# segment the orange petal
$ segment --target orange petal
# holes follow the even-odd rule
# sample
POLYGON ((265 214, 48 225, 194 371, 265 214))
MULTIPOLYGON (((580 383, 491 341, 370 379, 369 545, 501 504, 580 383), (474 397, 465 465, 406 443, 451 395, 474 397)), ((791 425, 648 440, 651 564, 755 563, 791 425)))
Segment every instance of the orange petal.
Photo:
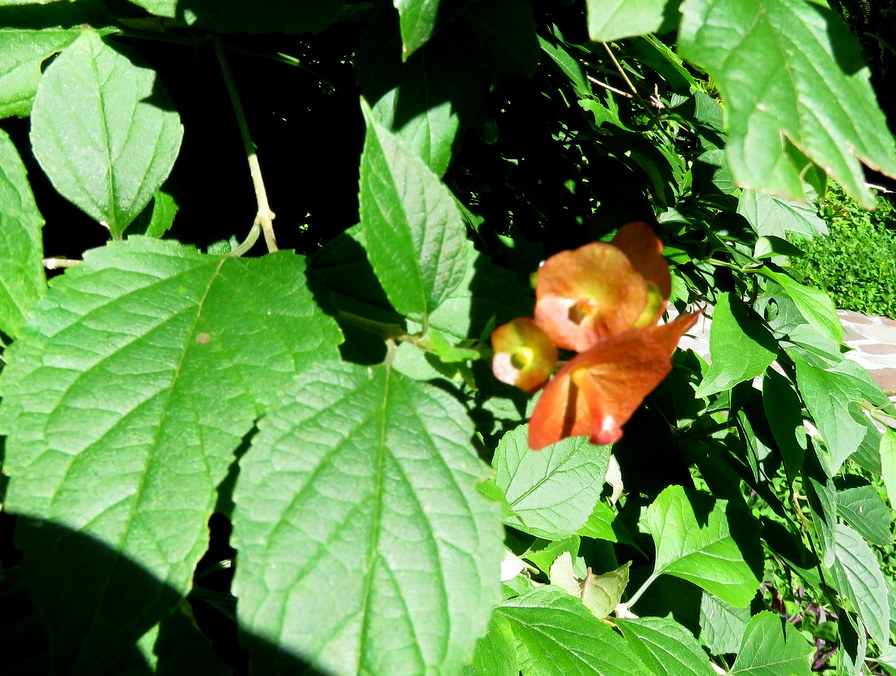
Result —
POLYGON ((649 225, 642 221, 627 224, 620 229, 612 240, 612 244, 620 249, 646 281, 653 284, 658 290, 664 302, 668 299, 671 293, 671 277, 668 264, 663 255, 663 244, 649 225))
POLYGON ((535 320, 558 347, 583 352, 594 346, 602 339, 631 328, 643 313, 648 303, 648 288, 644 279, 635 269, 624 253, 616 246, 604 243, 591 243, 575 250, 561 252, 547 259, 539 270, 536 292, 535 320))
POLYGON ((566 437, 588 435, 593 443, 606 444, 616 442, 622 435, 621 426, 627 421, 649 393, 664 379, 671 369, 671 356, 681 335, 696 321, 697 313, 681 316, 671 323, 661 326, 630 330, 602 341, 592 349, 577 356, 565 365, 548 385, 537 403, 529 424, 529 446, 535 451, 566 437))
POLYGON ((491 337, 494 353, 492 363, 494 375, 501 381, 518 387, 528 392, 534 392, 542 386, 550 376, 557 361, 557 350, 547 335, 530 318, 518 318, 495 329, 491 337))

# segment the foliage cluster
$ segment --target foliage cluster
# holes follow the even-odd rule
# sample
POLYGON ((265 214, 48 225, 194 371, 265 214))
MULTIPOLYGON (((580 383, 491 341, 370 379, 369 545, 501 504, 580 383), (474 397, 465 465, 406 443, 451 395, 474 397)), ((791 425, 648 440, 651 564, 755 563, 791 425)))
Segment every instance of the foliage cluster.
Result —
POLYGON ((852 33, 831 9, 805 0, 568 0, 414 0, 300 3, 277 0, 83 0, 34 3, 0 0, 0 329, 3 335, 0 638, 5 673, 142 674, 147 673, 528 674, 808 674, 813 667, 845 674, 896 672, 896 573, 892 565, 892 509, 896 496, 896 410, 867 372, 843 357, 842 328, 830 298, 788 273, 789 236, 820 234, 825 226, 804 200, 832 180, 865 207, 873 206, 861 164, 896 176, 896 153, 852 33), (526 442, 534 398, 494 379, 488 338, 496 326, 534 313, 530 276, 545 257, 600 240, 635 220, 652 223, 671 268, 670 301, 679 314, 702 308, 713 315, 709 361, 679 349, 670 374, 637 410, 612 447, 571 436, 534 453, 526 442))
POLYGON ((820 206, 820 214, 828 226, 828 235, 816 238, 793 237, 791 241, 804 252, 791 260, 791 272, 805 283, 827 291, 838 307, 868 314, 886 316, 896 319, 896 215, 896 209, 888 199, 878 199, 878 210, 871 212, 865 210, 841 191, 831 188, 820 206))

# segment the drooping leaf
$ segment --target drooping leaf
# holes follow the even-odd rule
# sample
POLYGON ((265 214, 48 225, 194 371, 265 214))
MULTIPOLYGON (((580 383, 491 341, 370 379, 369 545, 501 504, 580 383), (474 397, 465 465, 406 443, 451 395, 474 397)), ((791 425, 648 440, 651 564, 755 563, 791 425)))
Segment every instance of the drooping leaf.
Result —
POLYGON ((729 292, 720 295, 715 306, 710 331, 710 349, 711 367, 696 392, 696 396, 702 397, 725 390, 743 381, 752 379, 762 374, 775 358, 777 353, 777 344, 771 332, 756 319, 750 315, 746 304, 729 292))
POLYGON ((862 414, 858 402, 867 401, 875 405, 888 405, 888 400, 865 369, 851 360, 845 360, 827 370, 813 366, 796 355, 791 354, 796 365, 797 383, 803 399, 828 449, 830 476, 834 476, 847 458, 856 451, 868 432, 870 421, 862 414))
POLYGON ((111 19, 98 3, 82 0, 78 2, 58 2, 44 5, 18 2, 12 3, 1 3, 0 14, 0 118, 14 115, 25 116, 29 113, 41 74, 41 65, 44 60, 71 44, 82 34, 84 25, 91 25, 105 33, 109 29, 102 28, 111 19))
POLYGON ((585 438, 570 438, 536 453, 529 450, 526 426, 521 426, 504 436, 498 445, 492 464, 496 471, 496 482, 516 515, 507 521, 512 526, 548 539, 559 539, 573 534, 584 525, 600 496, 609 460, 610 446, 593 446, 585 438))
POLYGON ((552 676, 556 674, 577 674, 599 676, 629 676, 634 673, 649 673, 624 640, 604 623, 593 616, 582 603, 562 590, 548 586, 537 589, 503 603, 495 612, 509 622, 518 643, 518 649, 524 653, 522 672, 528 676, 552 676))
POLYGON ((808 287, 797 282, 787 275, 779 273, 764 267, 758 271, 781 286, 785 295, 789 297, 805 320, 822 335, 838 343, 843 341, 843 328, 835 307, 830 297, 825 291, 808 287))
POLYGON ((462 13, 478 36, 484 48, 499 69, 505 73, 527 79, 532 76, 538 64, 540 50, 530 4, 522 0, 473 0, 464 6, 462 13))
POLYGON ((763 406, 772 434, 780 449, 788 480, 792 482, 798 475, 803 463, 807 443, 802 414, 802 405, 798 395, 791 382, 770 367, 765 373, 762 380, 763 406))
POLYGON ((34 155, 58 192, 110 230, 113 238, 120 238, 126 227, 143 209, 168 175, 177 156, 183 131, 178 116, 154 71, 138 64, 135 58, 106 44, 96 31, 87 30, 48 66, 39 84, 31 115, 31 139, 34 155))
POLYGON ((552 585, 557 586, 581 601, 591 611, 594 616, 600 619, 608 617, 618 606, 629 581, 629 570, 631 562, 626 562, 623 566, 602 574, 594 574, 589 566, 586 571, 585 576, 581 578, 575 574, 572 558, 570 552, 563 552, 550 567, 549 576, 552 585))
POLYGON ((34 304, 44 292, 45 282, 41 260, 42 256, 41 228, 43 220, 32 195, 24 167, 14 145, 4 131, 0 130, 0 330, 12 337, 16 336, 34 304))
POLYGON ((691 633, 679 623, 669 618, 653 617, 644 617, 636 619, 617 619, 613 621, 621 630, 631 648, 648 668, 652 669, 654 673, 670 676, 709 676, 715 673, 710 665, 709 658, 691 633))
POLYGON ((470 659, 476 639, 485 632, 493 604, 498 598, 498 576, 502 553, 499 509, 476 492, 473 483, 485 476, 485 468, 468 441, 473 431, 460 404, 437 388, 412 380, 385 367, 364 368, 347 364, 331 364, 302 373, 259 425, 259 432, 242 461, 236 495, 234 533, 241 561, 233 584, 240 602, 241 625, 263 640, 252 646, 256 668, 268 674, 289 672, 290 666, 279 661, 272 644, 307 659, 320 669, 337 673, 416 674, 439 670, 455 674, 470 659))
POLYGON ((302 364, 336 358, 339 334, 333 321, 317 309, 304 284, 303 259, 287 252, 252 260, 202 255, 190 247, 146 238, 135 238, 88 252, 81 264, 56 280, 7 354, 10 363, 0 377, 2 428, 7 434, 5 469, 11 478, 5 509, 19 516, 19 543, 26 556, 24 568, 37 602, 48 618, 57 662, 94 674, 176 605, 190 587, 193 568, 209 544, 206 523, 216 503, 216 487, 226 475, 235 450, 262 411, 302 364))
POLYGON ((587 5, 588 32, 591 40, 607 42, 624 38, 658 32, 664 27, 670 29, 677 26, 678 6, 682 0, 609 0, 588 0, 587 5))
POLYGON ((889 591, 876 556, 862 536, 848 526, 838 523, 835 527, 835 560, 829 571, 833 579, 833 584, 842 595, 849 599, 873 639, 880 645, 887 645, 890 632, 890 620, 889 591))
POLYGON ((875 202, 865 183, 861 162, 891 176, 896 176, 896 157, 893 139, 875 99, 858 44, 840 17, 824 6, 799 0, 686 0, 681 4, 682 20, 678 37, 682 56, 704 66, 718 86, 727 105, 729 139, 727 150, 730 166, 738 185, 795 200, 804 200, 801 173, 812 163, 822 168, 867 208, 875 202))
POLYGON ((361 221, 364 245, 373 268, 392 304, 399 312, 425 319, 462 281, 467 271, 469 251, 460 214, 448 190, 422 160, 376 120, 370 108, 362 102, 367 128, 361 161, 360 196, 361 221))
POLYGON ((255 0, 250 4, 237 0, 133 0, 135 4, 158 16, 172 17, 187 25, 204 28, 219 32, 248 33, 284 33, 297 34, 306 32, 317 33, 327 28, 338 19, 344 0, 328 0, 324 2, 307 2, 297 3, 292 0, 255 0))
POLYGON ((867 484, 838 491, 836 495, 836 513, 872 545, 887 546, 893 541, 892 530, 893 521, 890 510, 873 486, 867 484))
POLYGON ((793 626, 772 612, 760 612, 752 617, 745 630, 741 647, 736 660, 730 671, 731 675, 758 676, 779 676, 786 674, 793 676, 810 676, 810 656, 814 650, 793 626))
POLYGON ((757 526, 750 516, 735 508, 734 504, 699 492, 686 490, 680 486, 670 486, 659 495, 647 510, 647 521, 650 532, 656 544, 656 560, 653 575, 667 574, 682 578, 716 595, 722 600, 734 606, 743 607, 750 603, 759 587, 759 581, 750 563, 760 556, 757 526))
POLYGON ((750 224, 759 235, 777 237, 785 239, 788 233, 804 235, 808 237, 823 236, 828 234, 828 227, 813 208, 804 204, 749 190, 744 190, 739 198, 737 212, 746 218, 750 224))
MULTIPOLYGON (((179 205, 173 195, 163 189, 155 191, 151 202, 144 210, 128 227, 126 231, 128 235, 139 234, 158 238, 163 236, 171 227, 179 209, 179 205)), ((221 253, 228 253, 233 249, 231 248, 221 253)))
POLYGON ((399 12, 403 59, 406 59, 430 39, 434 30, 440 0, 393 0, 393 4, 399 12))

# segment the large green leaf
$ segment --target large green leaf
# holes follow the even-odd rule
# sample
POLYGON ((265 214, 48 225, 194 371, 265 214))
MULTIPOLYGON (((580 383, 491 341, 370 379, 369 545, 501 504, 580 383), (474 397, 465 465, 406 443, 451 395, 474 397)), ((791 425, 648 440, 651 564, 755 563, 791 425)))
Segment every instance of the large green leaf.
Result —
POLYGON ((865 540, 854 529, 842 524, 836 524, 835 531, 834 563, 829 570, 837 590, 851 602, 872 638, 881 646, 888 645, 890 630, 890 614, 888 586, 883 576, 877 557, 865 540))
POLYGON ((393 4, 399 12, 403 60, 408 57, 429 40, 435 28, 436 19, 440 0, 393 0, 393 4))
POLYGON ((637 36, 659 31, 663 28, 674 28, 677 24, 679 0, 587 0, 588 33, 591 40, 607 42, 633 36, 637 36))
POLYGON ((11 478, 5 508, 33 526, 20 529, 19 542, 26 554, 26 570, 37 599, 50 621, 58 662, 92 674, 168 612, 189 589, 194 567, 209 543, 206 523, 216 503, 216 489, 227 474, 234 452, 261 413, 303 364, 337 358, 340 336, 334 322, 317 308, 305 286, 303 258, 284 252, 252 260, 203 255, 186 246, 144 237, 86 252, 84 262, 55 281, 8 352, 9 363, 0 378, 2 429, 7 433, 5 470, 11 478))
POLYGON ((57 191, 111 231, 113 238, 120 238, 125 228, 144 208, 170 172, 178 153, 182 134, 179 118, 154 71, 137 64, 133 58, 104 43, 98 32, 86 31, 49 65, 40 82, 32 111, 31 141, 35 156, 57 191))
POLYGON ((733 675, 754 676, 810 676, 810 655, 815 651, 791 624, 775 614, 768 612, 762 612, 752 617, 745 630, 741 647, 736 660, 729 673, 733 675))
POLYGON ((755 231, 762 236, 771 236, 785 239, 789 232, 809 237, 828 235, 828 227, 812 207, 801 203, 745 189, 739 197, 737 212, 746 218, 755 231))
POLYGON ((707 655, 690 632, 679 623, 669 618, 653 617, 645 617, 636 619, 615 619, 614 623, 620 628, 630 646, 643 662, 656 673, 668 676, 710 676, 714 674, 707 655))
POLYGON ((425 319, 462 281, 467 270, 468 252, 464 226, 454 200, 447 188, 423 161, 380 123, 366 104, 361 102, 367 126, 360 171, 360 205, 363 240, 371 264, 393 306, 403 314, 425 319))
POLYGON ((240 0, 133 0, 133 2, 155 15, 176 18, 185 24, 221 32, 250 33, 289 33, 320 32, 334 23, 338 18, 343 4, 343 0, 327 0, 323 2, 296 2, 292 0, 253 0, 252 4, 240 0))
POLYGON ((523 673, 527 676, 553 676, 557 674, 575 674, 599 676, 626 676, 650 673, 622 638, 589 611, 581 602, 564 591, 554 587, 542 587, 505 602, 494 611, 508 621, 518 642, 518 649, 525 654, 523 673))
POLYGON ((787 275, 764 267, 758 270, 763 275, 780 285, 785 295, 791 299, 804 319, 822 335, 838 343, 843 341, 843 327, 830 296, 823 290, 808 287, 797 282, 787 275))
POLYGON ((519 676, 519 666, 516 654, 514 636, 509 622, 498 613, 492 615, 487 634, 478 641, 471 664, 465 667, 463 676, 519 676))
POLYGON ((798 0, 686 0, 681 4, 682 21, 678 38, 682 56, 704 66, 718 86, 727 105, 729 140, 727 149, 730 167, 739 185, 796 200, 805 199, 801 176, 810 161, 822 168, 865 206, 873 206, 873 196, 866 186, 860 161, 886 174, 896 177, 896 158, 893 140, 876 100, 855 39, 837 14, 819 4, 798 0))
POLYGON ((88 24, 98 27, 105 25, 109 18, 98 3, 82 0, 78 2, 58 2, 46 5, 15 3, 21 6, 1 7, 0 12, 0 118, 12 115, 24 116, 29 113, 41 74, 41 64, 47 58, 75 41, 83 33, 83 26, 88 24))
POLYGON ((702 397, 725 390, 743 381, 752 379, 763 373, 776 357, 777 344, 771 332, 750 314, 745 303, 730 293, 720 294, 714 309, 710 333, 711 367, 696 392, 696 396, 702 397))
POLYGON ((32 195, 24 167, 14 145, 4 131, 0 130, 0 330, 11 336, 16 336, 34 304, 44 292, 45 282, 42 265, 41 227, 44 223, 32 195))
POLYGON ((790 353, 796 365, 797 383, 802 397, 828 449, 830 476, 834 476, 847 458, 851 456, 859 447, 869 430, 870 422, 861 411, 859 403, 867 401, 875 405, 888 405, 889 401, 865 369, 854 362, 845 360, 827 370, 811 365, 795 354, 790 353))
POLYGON ((496 482, 514 513, 505 523, 547 539, 561 539, 577 532, 590 516, 601 494, 609 462, 610 446, 594 446, 585 437, 568 438, 539 452, 530 451, 528 444, 528 426, 521 426, 502 437, 497 447, 492 464, 496 471, 496 482))
POLYGON ((242 626, 264 640, 252 648, 263 673, 292 673, 287 665, 277 662, 272 643, 334 673, 415 674, 434 672, 457 673, 470 658, 476 639, 485 632, 497 594, 502 545, 499 509, 476 492, 473 484, 487 473, 469 441, 474 431, 462 407, 446 393, 381 366, 368 369, 348 364, 329 365, 303 372, 259 425, 259 432, 242 462, 237 490, 234 533, 240 558, 235 580, 242 626))
POLYGON ((653 575, 668 574, 687 580, 714 594, 727 603, 741 607, 749 604, 759 587, 759 580, 750 565, 761 559, 757 525, 749 515, 735 508, 733 503, 677 486, 670 486, 659 495, 647 510, 647 525, 656 544, 656 561, 653 575))

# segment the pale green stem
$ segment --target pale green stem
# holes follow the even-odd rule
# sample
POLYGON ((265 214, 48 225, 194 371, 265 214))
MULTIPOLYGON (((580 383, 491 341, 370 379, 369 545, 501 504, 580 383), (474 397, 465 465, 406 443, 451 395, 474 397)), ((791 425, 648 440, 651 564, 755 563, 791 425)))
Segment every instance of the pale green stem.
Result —
POLYGON ((250 134, 244 112, 231 71, 228 65, 221 40, 216 36, 212 36, 211 40, 215 51, 237 120, 248 162, 255 192, 258 210, 253 229, 257 223, 261 228, 269 252, 278 251, 272 221, 275 215, 270 208, 256 150, 250 134))
POLYGON ((626 608, 631 608, 640 598, 647 589, 658 577, 657 573, 652 573, 645 581, 642 585, 630 598, 625 605, 626 608))

